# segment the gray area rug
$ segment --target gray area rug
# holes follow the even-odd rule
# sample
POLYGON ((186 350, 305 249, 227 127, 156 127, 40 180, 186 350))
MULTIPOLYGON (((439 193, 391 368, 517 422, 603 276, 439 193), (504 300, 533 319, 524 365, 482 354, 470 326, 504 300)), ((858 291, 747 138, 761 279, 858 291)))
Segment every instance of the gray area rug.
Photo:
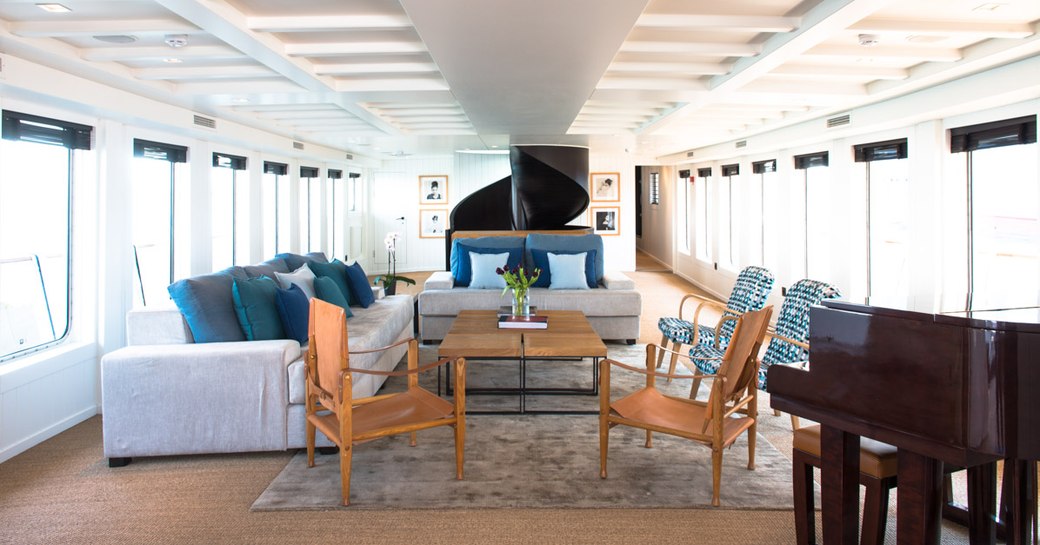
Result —
MULTIPOLYGON (((455 481, 452 429, 438 428, 419 433, 417 447, 409 447, 407 435, 381 439, 354 447, 350 509, 499 508, 522 507, 583 508, 687 508, 711 506, 711 452, 708 446, 656 433, 652 450, 644 448, 644 431, 618 426, 610 432, 607 479, 599 479, 598 417, 591 415, 468 415, 465 451, 465 480, 455 481)), ((792 509, 791 462, 759 434, 757 442, 755 471, 747 470, 747 441, 743 437, 724 453, 721 493, 722 508, 740 509, 792 509)), ((316 455, 316 467, 306 468, 306 452, 298 452, 254 503, 251 510, 340 509, 339 455, 316 455)), ((587 362, 545 362, 528 367, 529 385, 539 383, 585 387, 591 385, 591 365, 587 362)), ((512 384, 515 364, 471 362, 466 372, 469 386, 512 384)), ((527 408, 596 410, 597 396, 531 396, 527 408)), ((516 397, 468 395, 467 410, 516 408, 516 397)), ((609 345, 611 357, 635 365, 643 365, 645 350, 642 346, 609 345)), ((642 375, 613 373, 613 398, 638 388, 645 380, 642 375)), ((690 381, 676 381, 661 388, 679 395, 688 391, 690 381)), ((435 347, 422 347, 421 359, 424 363, 435 359, 435 347)), ((436 390, 436 373, 423 379, 423 385, 436 390)), ((388 392, 400 388, 399 380, 386 385, 388 392)), ((706 385, 702 385, 702 399, 706 394, 706 385)))

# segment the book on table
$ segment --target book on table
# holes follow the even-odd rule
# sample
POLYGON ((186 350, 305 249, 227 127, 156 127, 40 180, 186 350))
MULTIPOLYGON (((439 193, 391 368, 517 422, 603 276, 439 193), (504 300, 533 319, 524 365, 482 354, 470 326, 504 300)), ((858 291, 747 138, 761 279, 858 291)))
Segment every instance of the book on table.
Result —
POLYGON ((543 315, 519 316, 500 316, 498 320, 498 328, 531 329, 546 329, 548 326, 548 316, 543 315))

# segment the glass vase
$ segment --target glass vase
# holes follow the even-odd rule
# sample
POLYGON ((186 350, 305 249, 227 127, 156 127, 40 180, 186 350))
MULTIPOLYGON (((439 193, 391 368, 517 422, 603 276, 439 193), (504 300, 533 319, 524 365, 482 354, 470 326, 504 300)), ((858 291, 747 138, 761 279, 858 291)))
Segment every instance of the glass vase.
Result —
POLYGON ((530 309, 529 294, 527 290, 522 290, 514 288, 512 290, 512 315, 517 316, 530 316, 530 309))

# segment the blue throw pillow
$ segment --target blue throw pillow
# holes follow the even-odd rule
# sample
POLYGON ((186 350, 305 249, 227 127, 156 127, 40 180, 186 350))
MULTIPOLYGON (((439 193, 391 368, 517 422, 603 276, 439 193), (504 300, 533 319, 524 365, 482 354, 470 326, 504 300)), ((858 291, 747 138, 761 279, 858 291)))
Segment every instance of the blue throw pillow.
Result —
MULTIPOLYGON (((541 273, 538 279, 532 286, 549 288, 552 281, 553 272, 547 254, 551 251, 547 250, 536 249, 531 251, 533 267, 541 269, 541 273)), ((582 251, 558 250, 550 253, 561 255, 585 253, 586 255, 584 270, 585 278, 587 287, 592 288, 598 287, 595 275, 595 257, 597 252, 593 250, 582 251)))
POLYGON ((554 271, 549 289, 589 289, 586 277, 586 270, 587 254, 583 252, 575 254, 560 254, 549 252, 548 257, 550 269, 554 271))
POLYGON ((505 266, 510 253, 506 252, 495 254, 484 254, 473 252, 470 256, 473 269, 472 278, 469 287, 473 289, 504 289, 506 284, 502 276, 497 273, 497 269, 505 266))
POLYGON ((362 308, 367 308, 375 301, 375 297, 368 282, 368 278, 360 264, 355 261, 352 265, 346 267, 347 280, 352 294, 354 298, 362 308))
POLYGON ((345 311, 348 318, 353 316, 346 299, 333 279, 326 277, 317 277, 314 282, 315 290, 317 299, 342 307, 345 311))
POLYGON ((277 289, 275 301, 280 319, 287 338, 296 340, 302 345, 308 343, 309 307, 309 301, 306 295, 298 285, 292 285, 289 289, 277 289))
POLYGON ((526 242, 525 259, 527 263, 533 263, 532 251, 536 249, 546 250, 555 252, 568 251, 578 252, 592 250, 596 250, 595 261, 595 280, 597 285, 602 279, 604 272, 604 250, 602 238, 598 235, 593 234, 585 235, 557 235, 532 233, 527 236, 526 242))
POLYGON ((239 323, 235 310, 232 297, 233 276, 228 270, 218 273, 198 276, 180 280, 170 285, 168 289, 172 299, 182 313, 196 343, 245 341, 245 337, 239 323))
POLYGON ((504 253, 509 254, 505 264, 510 268, 516 267, 521 264, 522 254, 522 248, 471 248, 465 244, 461 244, 456 248, 461 252, 467 253, 467 258, 461 259, 458 271, 459 276, 455 277, 455 284, 459 286, 469 286, 475 273, 475 267, 472 262, 472 256, 477 255, 500 254, 504 253))
POLYGON ((335 259, 332 263, 309 262, 308 266, 316 277, 325 277, 330 278, 335 282, 341 293, 349 304, 357 304, 347 280, 346 265, 335 259))
MULTIPOLYGON (((484 249, 493 249, 492 253, 501 253, 502 251, 516 249, 522 252, 524 241, 524 237, 504 236, 500 237, 491 236, 459 239, 453 240, 450 258, 450 268, 456 286, 465 286, 469 284, 472 274, 472 270, 469 258, 469 252, 486 253, 484 249)), ((518 257, 509 259, 510 266, 519 265, 523 255, 519 252, 518 257)))
POLYGON ((275 301, 277 289, 276 281, 268 277, 259 277, 245 280, 234 278, 232 291, 234 304, 238 320, 247 340, 268 340, 285 338, 285 334, 275 301))

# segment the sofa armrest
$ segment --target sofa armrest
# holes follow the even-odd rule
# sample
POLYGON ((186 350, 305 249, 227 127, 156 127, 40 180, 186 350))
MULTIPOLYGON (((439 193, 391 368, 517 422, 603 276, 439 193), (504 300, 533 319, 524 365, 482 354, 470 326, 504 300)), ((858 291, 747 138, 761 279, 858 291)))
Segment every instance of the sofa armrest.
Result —
POLYGON ((180 311, 174 306, 168 307, 152 307, 130 310, 126 316, 127 344, 132 346, 139 345, 155 345, 188 344, 195 343, 191 332, 180 311))
POLYGON ((386 296, 384 288, 381 286, 372 286, 371 289, 376 300, 382 299, 386 296))
POLYGON ((611 290, 632 290, 636 289, 635 282, 622 272, 614 271, 604 272, 603 283, 606 289, 611 290))
POLYGON ((436 271, 430 275, 424 284, 424 290, 447 289, 452 289, 454 286, 454 279, 452 276, 450 271, 436 271))

